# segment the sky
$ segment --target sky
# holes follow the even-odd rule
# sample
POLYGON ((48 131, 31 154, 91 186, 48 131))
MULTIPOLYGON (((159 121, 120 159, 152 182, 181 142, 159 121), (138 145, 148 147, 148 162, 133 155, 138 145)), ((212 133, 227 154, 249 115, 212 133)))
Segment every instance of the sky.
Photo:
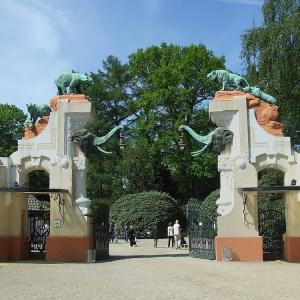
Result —
POLYGON ((217 55, 224 55, 226 59, 226 67, 234 72, 243 73, 243 66, 240 58, 241 44, 241 34, 255 25, 259 26, 262 22, 262 8, 263 0, 84 0, 0 0, 0 103, 14 104, 26 112, 26 103, 48 103, 51 97, 56 95, 56 87, 54 81, 59 73, 74 70, 84 73, 95 72, 102 67, 102 61, 109 55, 116 55, 124 64, 128 59, 128 55, 140 48, 145 48, 152 45, 159 45, 164 42, 185 46, 202 43, 217 55))

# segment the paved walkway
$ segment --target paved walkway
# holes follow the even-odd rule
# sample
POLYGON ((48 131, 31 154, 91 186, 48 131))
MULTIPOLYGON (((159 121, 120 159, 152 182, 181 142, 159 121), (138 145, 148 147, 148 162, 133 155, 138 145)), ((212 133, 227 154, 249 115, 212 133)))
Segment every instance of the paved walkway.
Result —
POLYGON ((292 264, 279 261, 259 263, 219 262, 192 258, 188 256, 188 251, 171 249, 166 247, 166 240, 159 240, 158 248, 153 248, 152 240, 140 240, 137 247, 131 248, 123 242, 117 245, 111 245, 111 257, 109 261, 92 264, 46 264, 42 262, 0 263, 0 299, 121 299, 223 299, 300 299, 300 264, 292 264))

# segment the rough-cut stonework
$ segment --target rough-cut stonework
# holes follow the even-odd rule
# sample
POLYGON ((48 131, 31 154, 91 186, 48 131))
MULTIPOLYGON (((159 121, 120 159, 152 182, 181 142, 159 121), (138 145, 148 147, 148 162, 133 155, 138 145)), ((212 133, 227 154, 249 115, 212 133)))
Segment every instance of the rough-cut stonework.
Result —
POLYGON ((276 121, 278 114, 278 107, 274 105, 271 105, 258 98, 255 97, 249 93, 245 93, 241 91, 217 91, 214 100, 219 101, 233 101, 235 96, 245 96, 247 100, 248 109, 254 108, 256 118, 259 125, 266 131, 271 134, 275 136, 283 136, 283 125, 276 121))

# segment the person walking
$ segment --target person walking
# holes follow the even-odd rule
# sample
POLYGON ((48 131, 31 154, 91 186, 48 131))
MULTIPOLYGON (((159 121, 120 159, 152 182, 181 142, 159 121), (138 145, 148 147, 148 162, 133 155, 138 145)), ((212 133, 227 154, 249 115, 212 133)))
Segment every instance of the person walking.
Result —
POLYGON ((114 243, 117 244, 118 244, 119 234, 119 228, 117 224, 115 224, 114 233, 114 243))
POLYGON ((176 220, 174 226, 173 225, 174 232, 174 236, 176 249, 181 248, 180 245, 180 229, 181 231, 180 225, 178 220, 176 220))
POLYGON ((171 243, 173 249, 174 245, 174 230, 172 222, 169 222, 169 225, 167 229, 168 242, 168 246, 169 248, 171 243))
POLYGON ((136 237, 135 232, 132 226, 131 225, 128 231, 128 238, 130 243, 130 247, 133 247, 131 246, 136 245, 135 238, 136 237))
POLYGON ((158 229, 156 225, 155 225, 153 230, 152 233, 154 241, 154 248, 157 248, 158 240, 158 229))

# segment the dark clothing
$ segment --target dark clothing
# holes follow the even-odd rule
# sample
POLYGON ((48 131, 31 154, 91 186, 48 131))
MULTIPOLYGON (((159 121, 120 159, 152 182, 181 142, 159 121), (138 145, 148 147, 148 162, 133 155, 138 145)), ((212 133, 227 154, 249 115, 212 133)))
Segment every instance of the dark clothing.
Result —
POLYGON ((171 243, 172 247, 174 247, 174 236, 169 236, 168 239, 168 246, 169 248, 171 243))
POLYGON ((135 243, 135 239, 136 235, 134 229, 129 229, 127 233, 128 238, 130 242, 130 246, 133 246, 135 243))
POLYGON ((153 237, 154 239, 158 239, 158 229, 156 228, 154 228, 152 232, 153 237))
POLYGON ((157 248, 158 238, 158 229, 156 228, 154 228, 152 232, 152 233, 154 240, 154 247, 157 248))

